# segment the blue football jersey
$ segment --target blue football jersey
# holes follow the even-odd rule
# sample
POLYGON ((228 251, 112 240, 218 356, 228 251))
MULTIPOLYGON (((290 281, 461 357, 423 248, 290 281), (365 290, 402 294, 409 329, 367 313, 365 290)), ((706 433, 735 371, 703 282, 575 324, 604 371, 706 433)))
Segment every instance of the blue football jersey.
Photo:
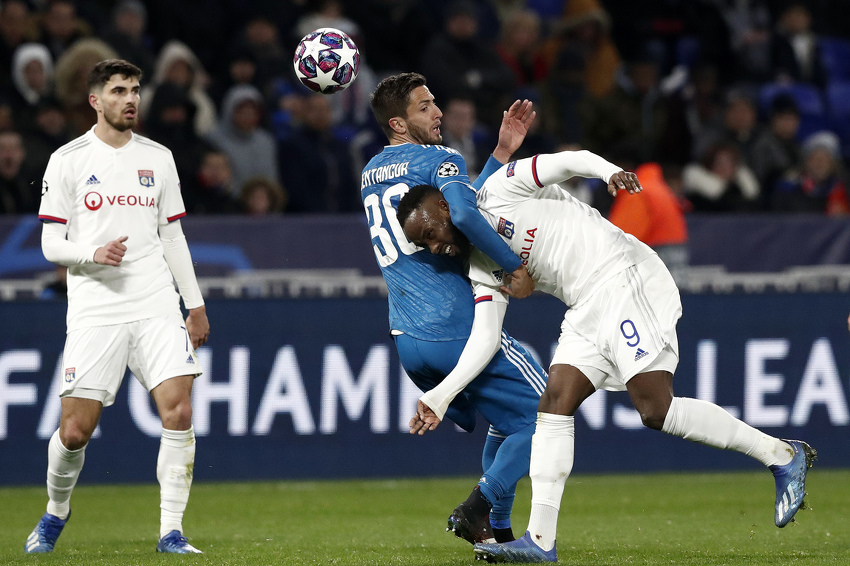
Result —
POLYGON ((461 262, 450 257, 430 254, 427 250, 418 248, 408 241, 396 217, 398 204, 403 195, 412 187, 425 184, 442 189, 455 182, 469 186, 465 162, 457 151, 443 146, 431 145, 401 144, 386 147, 365 166, 362 177, 361 192, 374 251, 389 291, 389 322, 391 331, 399 331, 421 340, 440 341, 469 338, 474 314, 473 296, 461 262))

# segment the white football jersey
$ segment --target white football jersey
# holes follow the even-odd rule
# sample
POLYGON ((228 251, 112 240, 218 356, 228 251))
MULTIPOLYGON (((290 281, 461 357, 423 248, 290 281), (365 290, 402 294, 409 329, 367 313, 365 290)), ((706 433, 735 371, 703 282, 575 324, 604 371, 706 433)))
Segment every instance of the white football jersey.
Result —
MULTIPOLYGON (((587 176, 593 175, 606 180, 621 169, 595 156, 593 160, 581 161, 581 167, 571 159, 584 159, 588 152, 563 152, 558 154, 542 155, 509 163, 487 179, 477 196, 479 210, 521 259, 535 282, 535 288, 558 297, 569 306, 574 306, 589 296, 604 281, 630 266, 639 263, 655 253, 649 247, 604 219, 597 210, 583 203, 561 190, 550 186, 578 175, 587 176)), ((479 275, 477 283, 493 285, 494 279, 487 275, 499 267, 482 260, 484 254, 472 253, 470 279, 479 275)))
POLYGON ((68 331, 79 328, 124 323, 173 313, 179 306, 179 295, 174 287, 172 274, 164 258, 158 231, 160 226, 185 216, 178 175, 171 150, 135 133, 127 144, 117 149, 100 140, 92 130, 65 145, 52 154, 44 175, 39 218, 43 221, 64 223, 67 227, 67 240, 99 247, 122 236, 128 236, 126 253, 119 267, 94 264, 69 266, 67 326, 68 331))

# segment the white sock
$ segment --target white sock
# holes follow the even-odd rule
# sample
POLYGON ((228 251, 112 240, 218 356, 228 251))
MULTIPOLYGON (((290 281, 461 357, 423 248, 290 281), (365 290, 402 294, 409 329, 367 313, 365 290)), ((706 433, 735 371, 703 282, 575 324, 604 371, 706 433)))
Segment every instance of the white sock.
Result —
POLYGON ((672 435, 718 448, 734 450, 755 458, 766 466, 787 464, 792 460, 793 450, 786 442, 770 436, 737 419, 720 407, 712 403, 698 399, 674 397, 661 430, 672 435))
POLYGON ((173 530, 183 532, 182 523, 183 514, 187 505, 192 482, 196 446, 193 428, 184 431, 162 430, 161 442, 157 464, 157 477, 161 487, 161 518, 160 539, 173 530))
POLYGON ((532 438, 531 460, 529 473, 532 486, 532 503, 528 531, 533 541, 544 550, 551 550, 555 544, 558 514, 566 480, 572 469, 574 458, 574 417, 547 413, 538 413, 535 433, 532 438))
POLYGON ((59 429, 52 436, 49 442, 48 452, 47 487, 49 499, 47 506, 47 512, 62 519, 66 519, 70 512, 70 498, 85 460, 85 446, 77 450, 68 450, 62 443, 59 437, 59 429))

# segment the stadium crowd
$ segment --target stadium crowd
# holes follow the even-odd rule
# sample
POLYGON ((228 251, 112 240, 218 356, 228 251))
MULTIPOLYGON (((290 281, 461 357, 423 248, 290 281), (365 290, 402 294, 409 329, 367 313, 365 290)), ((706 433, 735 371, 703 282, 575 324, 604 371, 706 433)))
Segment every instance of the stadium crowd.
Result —
MULTIPOLYGON (((42 175, 51 152, 93 127, 95 116, 88 104, 85 77, 97 61, 117 56, 134 62, 144 70, 140 132, 174 151, 188 212, 206 214, 330 213, 360 211, 359 178, 363 165, 384 146, 384 137, 369 111, 369 94, 383 76, 402 71, 422 72, 443 111, 444 144, 462 151, 473 179, 493 146, 502 111, 516 98, 533 99, 539 116, 517 157, 584 147, 632 171, 649 162, 661 167, 652 182, 673 193, 681 212, 807 212, 850 215, 846 173, 850 146, 850 4, 842 0, 641 0, 252 0, 2 0, 0 20, 0 214, 32 214, 38 210, 42 175), (350 88, 332 96, 313 94, 296 81, 291 57, 300 38, 318 27, 335 27, 351 35, 362 52, 359 76, 350 88)), ((569 187, 576 196, 607 213, 613 205, 603 185, 582 181, 569 187)))

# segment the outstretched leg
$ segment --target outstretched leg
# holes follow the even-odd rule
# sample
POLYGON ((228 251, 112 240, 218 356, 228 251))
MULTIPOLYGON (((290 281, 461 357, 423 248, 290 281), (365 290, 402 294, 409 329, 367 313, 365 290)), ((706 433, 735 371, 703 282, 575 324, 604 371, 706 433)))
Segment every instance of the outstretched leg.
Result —
POLYGON ((736 418, 717 405, 703 400, 673 396, 672 373, 665 371, 651 371, 637 375, 626 384, 633 403, 646 426, 676 436, 718 448, 733 450, 747 455, 761 462, 772 471, 776 479, 775 525, 782 527, 792 520, 794 515, 803 503, 806 472, 816 457, 816 452, 803 441, 785 441, 766 434, 736 418))

